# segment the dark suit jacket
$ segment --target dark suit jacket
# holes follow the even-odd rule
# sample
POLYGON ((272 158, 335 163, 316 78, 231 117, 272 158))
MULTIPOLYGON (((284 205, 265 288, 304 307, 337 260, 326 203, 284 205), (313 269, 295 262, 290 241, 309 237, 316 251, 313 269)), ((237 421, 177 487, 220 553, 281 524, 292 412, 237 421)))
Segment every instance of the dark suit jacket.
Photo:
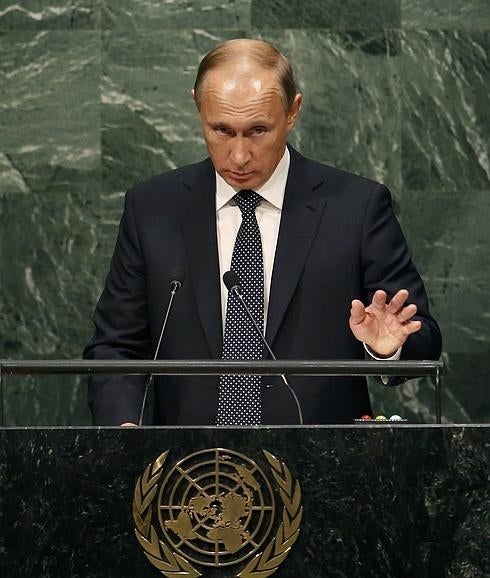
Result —
MULTIPOLYGON (((351 299, 357 298, 367 303, 376 289, 383 289, 391 295, 401 288, 410 290, 410 301, 416 303, 423 328, 409 338, 402 351, 403 359, 438 359, 442 347, 437 322, 430 317, 426 293, 392 209, 389 192, 382 184, 306 159, 291 148, 291 158, 272 277, 266 335, 278 359, 364 359, 364 346, 353 337, 348 324, 351 299)), ((215 175, 210 159, 161 175, 133 187, 127 194, 117 241, 105 287, 95 312, 95 334, 83 353, 89 359, 149 359, 153 356, 168 301, 171 269, 177 265, 185 266, 186 279, 176 298, 159 357, 165 359, 205 359, 221 357, 222 337, 219 266, 216 236, 215 175)), ((305 423, 314 424, 348 422, 371 410, 364 378, 297 377, 290 379, 303 409, 305 423)), ((214 424, 216 414, 218 377, 166 377, 155 379, 155 424, 214 424)), ((99 376, 89 383, 89 402, 95 424, 117 425, 126 421, 137 421, 142 397, 142 379, 99 376)), ((294 403, 284 387, 263 388, 263 423, 298 423, 294 403)), ((276 378, 263 378, 268 385, 276 378)))

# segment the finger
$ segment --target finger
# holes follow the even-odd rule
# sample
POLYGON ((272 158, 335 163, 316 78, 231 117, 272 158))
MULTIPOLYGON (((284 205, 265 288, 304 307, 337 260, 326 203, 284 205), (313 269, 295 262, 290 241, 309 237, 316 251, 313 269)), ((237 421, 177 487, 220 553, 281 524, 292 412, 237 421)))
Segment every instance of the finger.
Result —
POLYGON ((415 304, 411 304, 401 309, 402 310, 397 314, 396 318, 397 318, 399 322, 404 323, 410 320, 417 312, 417 307, 415 304))
POLYGON ((420 330, 423 324, 419 321, 411 321, 404 325, 406 331, 408 335, 416 332, 420 330))
POLYGON ((356 325, 362 323, 366 316, 366 311, 363 303, 359 300, 353 300, 351 303, 351 308, 350 312, 351 320, 350 318, 351 323, 356 324, 356 325))
POLYGON ((377 290, 373 296, 372 302, 370 307, 373 309, 373 312, 382 312, 385 310, 386 304, 387 295, 385 291, 381 290, 377 290))
POLYGON ((389 303, 387 308, 387 312, 393 314, 397 314, 402 308, 405 304, 409 296, 409 292, 405 289, 401 289, 393 296, 389 303))

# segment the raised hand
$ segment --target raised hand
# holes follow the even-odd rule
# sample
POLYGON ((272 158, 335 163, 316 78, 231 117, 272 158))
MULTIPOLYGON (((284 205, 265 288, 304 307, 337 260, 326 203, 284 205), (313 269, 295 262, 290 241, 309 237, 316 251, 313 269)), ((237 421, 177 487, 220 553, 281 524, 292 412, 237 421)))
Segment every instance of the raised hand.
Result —
POLYGON ((372 303, 366 307, 360 300, 353 300, 351 306, 349 325, 355 337, 360 341, 364 342, 375 355, 381 357, 390 357, 404 344, 410 334, 419 331, 422 325, 420 321, 412 320, 418 309, 415 304, 406 304, 409 294, 408 290, 402 289, 395 294, 388 303, 386 291, 378 290, 374 293, 372 303))

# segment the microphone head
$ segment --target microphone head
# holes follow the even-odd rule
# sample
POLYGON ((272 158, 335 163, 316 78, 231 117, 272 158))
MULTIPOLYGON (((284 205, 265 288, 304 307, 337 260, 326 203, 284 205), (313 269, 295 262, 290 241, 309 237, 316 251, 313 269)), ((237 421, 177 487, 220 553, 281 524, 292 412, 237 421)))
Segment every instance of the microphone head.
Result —
POLYGON ((230 291, 235 287, 237 287, 241 288, 240 278, 239 278, 238 274, 231 270, 228 271, 223 274, 223 281, 229 292, 230 291))
POLYGON ((171 280, 171 284, 175 282, 180 283, 178 284, 182 285, 185 278, 185 269, 182 265, 177 265, 172 268, 170 275, 171 280))

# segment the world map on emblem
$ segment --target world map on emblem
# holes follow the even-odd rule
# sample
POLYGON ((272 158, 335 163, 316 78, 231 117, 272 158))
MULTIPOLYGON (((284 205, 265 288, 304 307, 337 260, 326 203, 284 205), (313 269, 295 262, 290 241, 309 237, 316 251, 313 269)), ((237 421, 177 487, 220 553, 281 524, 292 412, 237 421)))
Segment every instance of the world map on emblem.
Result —
POLYGON ((162 483, 158 498, 158 515, 161 529, 171 548, 189 560, 208 566, 236 564, 254 554, 262 545, 270 533, 274 520, 275 507, 274 496, 270 483, 259 466, 245 455, 230 450, 214 449, 195 453, 183 459, 174 466, 162 483))

